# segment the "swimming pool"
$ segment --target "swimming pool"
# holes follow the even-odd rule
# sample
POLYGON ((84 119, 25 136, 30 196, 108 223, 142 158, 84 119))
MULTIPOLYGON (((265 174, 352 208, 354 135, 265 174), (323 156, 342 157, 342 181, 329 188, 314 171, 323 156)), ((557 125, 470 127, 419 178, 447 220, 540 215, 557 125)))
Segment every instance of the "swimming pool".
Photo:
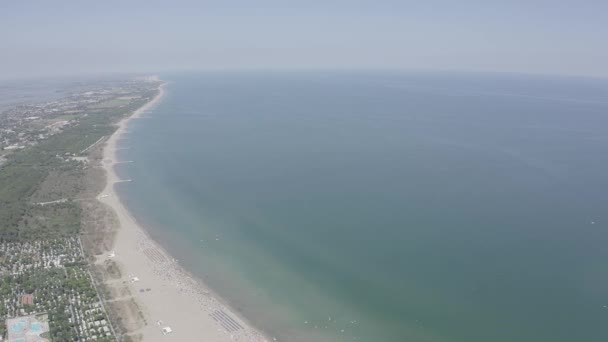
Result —
POLYGON ((12 333, 15 334, 21 334, 27 327, 27 322, 25 321, 20 321, 18 322, 13 324, 10 328, 12 333))
POLYGON ((30 328, 30 332, 35 333, 41 333, 43 331, 43 327, 41 323, 32 323, 30 328))

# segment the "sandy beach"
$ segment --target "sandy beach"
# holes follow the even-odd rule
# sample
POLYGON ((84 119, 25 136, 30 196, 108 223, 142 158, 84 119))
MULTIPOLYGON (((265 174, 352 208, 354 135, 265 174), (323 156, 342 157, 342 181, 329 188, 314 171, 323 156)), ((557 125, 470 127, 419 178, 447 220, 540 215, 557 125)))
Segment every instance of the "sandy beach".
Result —
POLYGON ((112 252, 98 257, 98 263, 111 258, 119 266, 121 277, 118 281, 127 285, 140 310, 145 322, 140 328, 130 334, 140 336, 145 341, 266 341, 267 339, 228 307, 199 280, 195 279, 178 264, 168 253, 149 237, 143 228, 136 221, 122 203, 114 188, 116 182, 121 182, 114 169, 114 165, 119 161, 116 156, 117 142, 126 129, 130 120, 137 119, 160 102, 165 92, 163 83, 157 96, 118 124, 119 128, 106 142, 103 152, 103 159, 102 163, 107 175, 106 187, 98 197, 99 201, 111 207, 116 214, 119 225, 112 252), (171 332, 164 334, 162 328, 170 328, 171 332))

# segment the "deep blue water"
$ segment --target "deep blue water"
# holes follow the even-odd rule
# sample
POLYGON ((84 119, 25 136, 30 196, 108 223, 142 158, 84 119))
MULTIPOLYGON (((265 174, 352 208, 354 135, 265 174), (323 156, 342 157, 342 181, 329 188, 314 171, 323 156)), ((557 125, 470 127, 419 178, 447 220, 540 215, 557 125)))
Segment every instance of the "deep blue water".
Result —
POLYGON ((122 157, 136 162, 121 165, 119 172, 135 180, 118 187, 130 210, 185 267, 202 278, 254 323, 284 341, 388 341, 469 342, 608 341, 608 80, 516 75, 405 73, 202 73, 164 76, 170 82, 165 100, 144 118, 132 122, 122 157))

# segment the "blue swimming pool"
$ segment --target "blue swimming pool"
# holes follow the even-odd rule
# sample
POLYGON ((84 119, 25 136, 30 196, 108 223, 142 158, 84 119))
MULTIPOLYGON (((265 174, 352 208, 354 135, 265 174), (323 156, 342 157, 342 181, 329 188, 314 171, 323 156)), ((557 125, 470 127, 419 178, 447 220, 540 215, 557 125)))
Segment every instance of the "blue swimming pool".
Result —
POLYGON ((35 333, 41 333, 43 331, 43 327, 41 323, 32 323, 31 325, 30 332, 35 333))
POLYGON ((15 334, 21 334, 27 327, 27 322, 25 321, 20 321, 18 322, 13 324, 10 328, 12 333, 15 334))

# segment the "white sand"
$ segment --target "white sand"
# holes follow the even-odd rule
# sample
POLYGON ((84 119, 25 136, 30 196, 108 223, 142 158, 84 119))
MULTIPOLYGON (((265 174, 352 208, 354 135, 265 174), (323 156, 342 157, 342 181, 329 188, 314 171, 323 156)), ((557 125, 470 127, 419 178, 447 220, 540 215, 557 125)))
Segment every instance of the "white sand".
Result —
POLYGON ((131 292, 143 312, 147 325, 133 333, 142 335, 144 341, 264 341, 268 339, 254 329, 221 302, 200 280, 196 280, 185 271, 160 246, 150 239, 121 202, 114 189, 114 184, 120 180, 115 172, 117 141, 124 132, 129 120, 139 117, 158 103, 165 93, 162 85, 158 96, 134 112, 132 116, 121 121, 118 129, 108 140, 103 152, 103 165, 107 173, 107 185, 97 199, 113 208, 117 215, 120 224, 114 245, 114 254, 111 258, 119 265, 123 279, 128 281, 131 292), (172 333, 163 336, 161 329, 168 326, 172 329, 172 333), (218 314, 217 310, 224 311, 218 314))

